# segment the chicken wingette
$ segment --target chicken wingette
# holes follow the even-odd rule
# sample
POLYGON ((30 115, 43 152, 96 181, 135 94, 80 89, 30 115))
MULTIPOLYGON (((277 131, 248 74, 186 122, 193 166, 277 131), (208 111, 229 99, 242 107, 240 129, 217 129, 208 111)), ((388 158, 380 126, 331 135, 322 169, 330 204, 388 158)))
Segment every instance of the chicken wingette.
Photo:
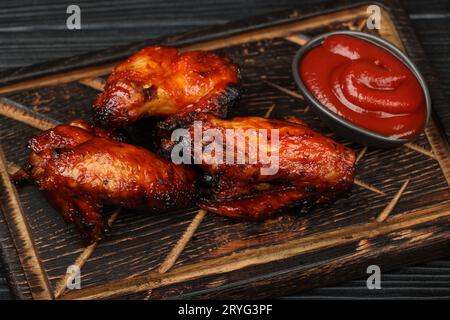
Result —
MULTIPOLYGON (((29 141, 31 152, 27 165, 24 169, 29 179, 35 181, 41 190, 43 190, 50 202, 62 215, 66 221, 74 223, 89 244, 101 238, 107 226, 103 210, 104 206, 130 208, 128 209, 163 210, 173 207, 187 206, 196 195, 196 173, 186 166, 176 165, 142 148, 118 141, 118 137, 105 130, 91 127, 86 121, 77 120, 65 125, 61 125, 38 134, 29 141)), ((20 178, 25 178, 22 171, 20 178)))
POLYGON ((154 117, 166 119, 159 125, 165 129, 170 130, 178 126, 179 122, 186 123, 193 119, 197 113, 208 112, 222 117, 226 115, 227 110, 239 96, 237 85, 239 81, 239 71, 229 58, 207 51, 193 51, 181 53, 174 48, 157 46, 150 46, 141 50, 117 66, 107 80, 104 90, 98 97, 93 105, 94 119, 97 125, 110 129, 115 129, 134 122, 145 117, 154 117))
MULTIPOLYGON (((269 169, 268 161, 253 157, 253 163, 247 160, 238 164, 236 155, 234 163, 226 162, 228 140, 212 139, 203 140, 200 148, 193 145, 187 149, 193 159, 196 150, 202 150, 203 160, 199 164, 204 172, 206 180, 210 182, 212 189, 208 198, 200 201, 199 207, 224 216, 256 220, 266 219, 283 210, 298 205, 308 206, 327 202, 352 187, 355 165, 355 155, 353 151, 310 129, 298 119, 282 120, 274 120, 256 117, 246 117, 223 120, 211 115, 203 115, 197 119, 204 134, 211 129, 218 131, 222 137, 227 137, 227 130, 232 132, 254 130, 253 134, 244 135, 245 143, 237 143, 239 135, 235 135, 233 145, 235 155, 240 154, 251 160, 250 149, 250 141, 256 142, 259 150, 266 150, 268 155, 277 156, 276 169, 265 173, 261 169, 269 169), (272 130, 277 130, 278 136, 276 143, 270 139, 272 130), (266 141, 260 136, 266 129, 268 134, 266 141), (206 158, 204 150, 210 150, 206 158), (214 157, 219 153, 224 157, 214 157)), ((166 155, 173 155, 176 146, 195 143, 194 132, 196 123, 186 127, 188 140, 180 139, 173 141, 169 136, 162 139, 162 147, 166 155)))

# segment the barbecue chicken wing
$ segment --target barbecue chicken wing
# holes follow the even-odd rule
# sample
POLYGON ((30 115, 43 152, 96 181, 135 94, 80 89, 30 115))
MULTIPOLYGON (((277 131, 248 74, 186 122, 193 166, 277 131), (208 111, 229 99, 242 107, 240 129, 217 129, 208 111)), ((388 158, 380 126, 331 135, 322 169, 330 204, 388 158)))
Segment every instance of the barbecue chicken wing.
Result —
POLYGON ((238 68, 227 58, 208 51, 195 51, 179 53, 176 48, 152 46, 141 50, 117 66, 107 80, 104 91, 97 98, 93 106, 95 123, 108 129, 114 129, 136 121, 141 118, 148 117, 158 117, 167 119, 160 125, 169 131, 180 123, 188 123, 198 112, 206 112, 213 113, 221 117, 226 115, 227 109, 238 97, 237 84, 239 80, 238 68))
POLYGON ((78 120, 66 125, 61 125, 37 135, 30 140, 29 145, 31 153, 26 170, 30 179, 35 181, 45 193, 51 203, 62 215, 66 221, 74 223, 89 243, 101 238, 106 227, 106 220, 102 213, 104 206, 154 210, 187 205, 196 193, 196 174, 187 167, 176 165, 144 149, 118 141, 117 137, 100 128, 93 128, 86 122, 78 120))
MULTIPOLYGON (((206 180, 212 184, 212 192, 208 200, 201 200, 198 206, 211 212, 230 217, 257 220, 266 219, 283 210, 296 205, 311 205, 328 202, 352 186, 355 162, 355 156, 353 151, 310 129, 303 123, 295 118, 288 121, 267 119, 258 117, 236 118, 229 120, 223 120, 210 115, 201 115, 202 130, 205 135, 209 128, 222 133, 223 140, 215 138, 203 143, 202 147, 203 161, 201 166, 206 174, 206 180), (231 165, 226 163, 226 146, 231 139, 226 138, 226 132, 231 129, 236 133, 238 128, 245 131, 252 128, 258 133, 249 135, 244 143, 238 144, 237 134, 233 140, 235 145, 227 149, 246 155, 247 162, 236 165, 237 155, 231 165), (258 155, 257 159, 249 160, 250 141, 254 141, 260 150, 266 150, 268 155, 278 155, 277 169, 263 173, 262 168, 270 168, 269 162, 258 155), (278 129, 278 143, 272 139, 271 133, 273 129, 278 129), (260 129, 267 129, 267 140, 262 139, 260 129), (214 159, 217 150, 222 150, 222 155, 214 159)), ((175 147, 184 145, 167 137, 162 140, 162 147, 167 155, 179 152, 175 147)), ((186 128, 191 140, 182 139, 185 146, 192 143, 195 123, 186 128)), ((195 153, 195 145, 188 150, 192 157, 195 153)))

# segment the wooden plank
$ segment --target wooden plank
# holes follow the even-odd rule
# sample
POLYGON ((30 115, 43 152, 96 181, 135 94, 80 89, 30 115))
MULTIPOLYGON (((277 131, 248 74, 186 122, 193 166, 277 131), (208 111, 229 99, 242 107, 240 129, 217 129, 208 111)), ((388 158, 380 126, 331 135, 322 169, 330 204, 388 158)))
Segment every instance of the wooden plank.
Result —
MULTIPOLYGON (((66 7, 63 3, 48 5, 49 1, 41 1, 26 10, 23 1, 16 1, 6 7, 2 7, 2 18, 0 28, 5 31, 0 36, 2 47, 0 54, 0 67, 7 68, 18 65, 22 66, 43 61, 47 61, 95 50, 153 38, 169 33, 177 34, 189 29, 202 27, 206 25, 221 24, 231 20, 246 19, 251 15, 271 14, 275 10, 283 10, 295 7, 312 6, 318 1, 292 0, 276 1, 276 9, 272 1, 249 0, 243 4, 238 0, 214 2, 202 0, 194 7, 182 1, 170 2, 159 0, 149 2, 144 0, 133 0, 119 5, 110 5, 106 7, 102 1, 89 2, 89 8, 83 12, 83 22, 90 26, 81 32, 69 32, 61 28, 61 12, 65 12, 66 7), (127 38, 123 37, 123 30, 127 30, 127 38)), ((445 32, 446 18, 438 25, 426 21, 444 15, 445 1, 439 0, 428 1, 425 9, 419 0, 414 1, 402 1, 408 13, 412 14, 415 23, 425 27, 417 29, 427 35, 420 40, 429 42, 449 40, 445 32), (443 32, 438 36, 432 32, 441 27, 443 32)), ((437 52, 429 51, 434 54, 442 53, 444 58, 448 47, 443 44, 437 52)))
POLYGON ((5 98, 0 98, 0 115, 4 116, 29 125, 41 130, 46 130, 51 128, 58 124, 58 122, 53 121, 44 117, 38 113, 33 112, 25 107, 18 104, 5 98))
POLYGON ((196 215, 187 229, 166 258, 161 265, 158 270, 161 273, 165 273, 171 268, 172 268, 181 253, 182 252, 193 235, 202 221, 207 212, 207 211, 203 210, 199 210, 199 211, 196 215))
MULTIPOLYGON (((73 265, 81 269, 88 260, 92 255, 96 248, 99 242, 96 241, 85 248, 82 252, 77 258, 72 265, 73 265)), ((67 282, 70 278, 71 274, 66 273, 59 281, 55 287, 54 294, 54 298, 59 298, 65 291, 67 286, 67 282)), ((117 218, 118 214, 120 213, 120 209, 116 209, 113 213, 108 220, 108 226, 111 227, 117 218)))
POLYGON ((444 175, 446 178, 448 184, 450 185, 450 151, 449 146, 446 140, 439 133, 439 129, 436 124, 432 118, 431 125, 426 130, 425 132, 430 142, 433 149, 433 152, 439 163, 444 175))
POLYGON ((5 219, 12 234, 16 249, 19 255, 23 269, 32 290, 33 299, 53 299, 52 293, 45 270, 44 270, 27 222, 16 189, 10 180, 7 168, 6 161, 3 151, 0 146, 0 176, 2 184, 2 191, 3 195, 2 200, 2 209, 4 213, 5 219))
POLYGON ((286 242, 282 244, 236 253, 223 257, 175 269, 165 274, 153 273, 137 277, 110 282, 102 285, 70 292, 63 296, 64 299, 95 299, 108 298, 158 288, 164 286, 187 281, 216 274, 222 274, 246 268, 251 266, 278 261, 309 252, 365 239, 369 239, 409 228, 445 217, 450 217, 450 204, 448 203, 436 207, 403 214, 393 217, 381 225, 377 221, 349 227, 325 233, 286 242))
MULTIPOLYGON (((208 40, 214 37, 214 33, 206 40, 193 41, 189 44, 185 45, 177 42, 170 42, 171 45, 175 45, 183 48, 186 50, 212 50, 237 45, 248 42, 287 36, 295 32, 313 28, 332 22, 336 23, 354 18, 356 16, 364 16, 368 14, 362 10, 366 7, 358 7, 337 13, 324 14, 319 17, 315 16, 307 19, 292 19, 300 21, 284 24, 282 29, 277 25, 271 26, 266 23, 259 27, 259 29, 241 34, 239 29, 234 36, 232 32, 227 32, 232 35, 223 37, 222 28, 217 32, 221 37, 215 36, 218 40, 208 40)), ((31 77, 27 73, 21 74, 20 70, 16 71, 8 71, 8 73, 12 73, 15 77, 8 77, 0 73, 0 78, 7 79, 2 87, 0 87, 0 94, 65 83, 83 79, 101 76, 109 73, 116 63, 109 63, 99 66, 78 68, 76 70, 60 73, 51 72, 48 76, 45 72, 38 72, 44 76, 28 80, 24 80, 17 83, 18 79, 25 79, 31 77), (8 85, 12 80, 15 84, 8 85)), ((104 55, 110 56, 112 52, 108 51, 102 51, 91 54, 98 57, 97 64, 101 63, 104 59, 104 55)), ((57 71, 66 68, 74 68, 63 60, 51 68, 57 71)), ((134 45, 123 50, 128 55, 145 45, 134 45)), ((159 42, 164 42, 161 38, 159 42)), ((118 56, 124 56, 124 53, 118 56)))

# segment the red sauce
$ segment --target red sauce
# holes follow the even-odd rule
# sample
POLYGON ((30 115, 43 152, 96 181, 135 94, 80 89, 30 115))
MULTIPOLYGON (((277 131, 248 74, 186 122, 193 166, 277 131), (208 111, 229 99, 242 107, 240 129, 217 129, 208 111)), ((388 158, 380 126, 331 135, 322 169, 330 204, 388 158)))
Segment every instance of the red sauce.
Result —
POLYGON ((390 137, 407 138, 419 134, 424 124, 426 116, 426 107, 424 93, 420 84, 415 76, 406 65, 388 51, 368 41, 359 38, 346 35, 331 35, 322 44, 312 49, 305 55, 300 64, 299 73, 305 85, 315 98, 339 116, 368 130, 390 137))

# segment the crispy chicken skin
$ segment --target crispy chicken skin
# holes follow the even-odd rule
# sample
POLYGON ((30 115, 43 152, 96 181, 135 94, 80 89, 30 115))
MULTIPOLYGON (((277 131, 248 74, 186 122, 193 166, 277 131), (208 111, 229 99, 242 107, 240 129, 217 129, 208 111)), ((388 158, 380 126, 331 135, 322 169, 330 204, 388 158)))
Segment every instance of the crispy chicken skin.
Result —
POLYGON ((227 58, 208 51, 194 51, 179 53, 175 48, 155 46, 150 46, 141 50, 117 66, 107 80, 104 91, 100 94, 93 105, 94 117, 96 124, 109 129, 114 129, 134 122, 145 117, 157 117, 166 119, 160 126, 169 131, 177 126, 179 122, 185 123, 190 121, 198 112, 206 112, 213 113, 221 117, 226 115, 227 109, 238 97, 237 84, 239 80, 239 72, 237 67, 227 58))
MULTIPOLYGON (((355 156, 353 151, 310 129, 300 120, 293 118, 289 121, 268 119, 256 117, 236 118, 229 120, 223 120, 211 115, 201 115, 203 133, 208 129, 217 129, 225 136, 227 129, 268 129, 268 142, 261 141, 258 147, 266 147, 270 154, 276 154, 276 149, 272 149, 270 129, 279 129, 278 171, 271 175, 263 175, 260 168, 269 166, 260 161, 260 157, 253 165, 248 161, 244 164, 232 164, 220 163, 209 160, 208 164, 203 162, 201 166, 212 186, 212 192, 209 198, 200 201, 199 206, 204 209, 228 217, 260 220, 272 217, 276 213, 293 206, 301 204, 310 206, 316 204, 329 202, 339 194, 347 190, 352 186, 355 166, 355 156)), ((166 155, 170 155, 176 142, 166 137, 162 141, 162 147, 166 155)), ((246 139, 245 150, 235 141, 234 152, 244 152, 248 160, 249 143, 246 139)), ((189 125, 187 129, 192 139, 194 125, 189 125)), ((211 143, 205 142, 203 148, 211 143)), ((226 154, 225 146, 222 153, 226 154)))
POLYGON ((104 130, 92 127, 84 121, 77 120, 65 125, 61 125, 43 132, 32 138, 29 142, 31 153, 26 170, 29 176, 45 193, 51 203, 62 215, 66 221, 74 223, 86 240, 91 243, 101 238, 106 227, 106 220, 102 212, 104 206, 119 207, 150 210, 184 206, 190 203, 196 192, 196 173, 187 167, 176 165, 142 148, 118 141, 118 137, 104 130))

